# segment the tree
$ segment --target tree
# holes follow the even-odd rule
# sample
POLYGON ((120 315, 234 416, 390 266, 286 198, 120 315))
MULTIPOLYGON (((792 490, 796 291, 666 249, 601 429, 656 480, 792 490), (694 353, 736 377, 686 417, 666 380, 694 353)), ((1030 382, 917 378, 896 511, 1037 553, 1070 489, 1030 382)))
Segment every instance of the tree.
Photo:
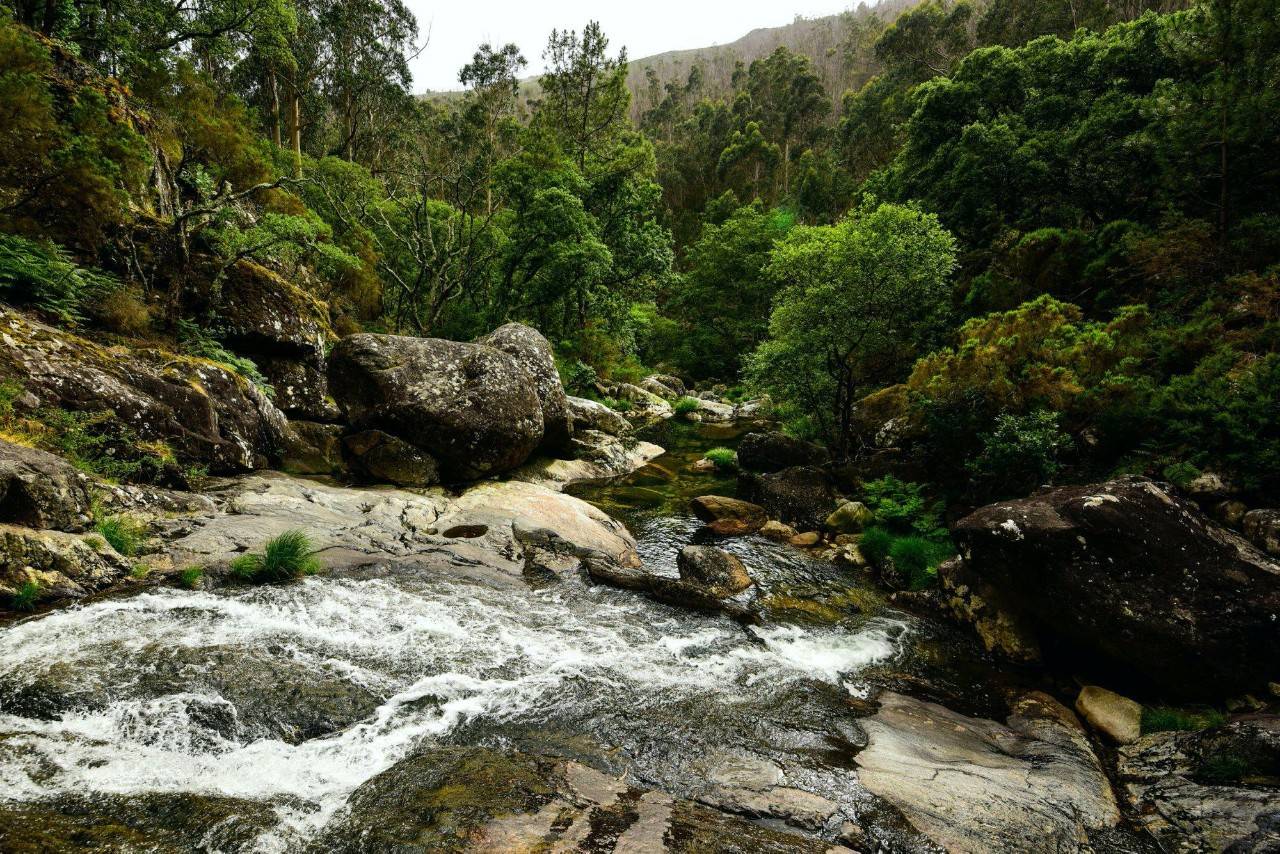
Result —
POLYGON ((767 272, 780 287, 769 325, 769 338, 750 359, 749 374, 754 382, 796 413, 806 414, 842 458, 857 450, 851 447, 853 409, 860 397, 902 375, 915 357, 937 337, 948 306, 948 279, 955 266, 955 241, 932 215, 891 203, 859 208, 833 226, 799 227, 774 251, 767 272))
POLYGON ((476 52, 471 63, 464 66, 459 75, 459 81, 470 90, 464 112, 468 121, 481 129, 479 159, 482 165, 486 187, 486 212, 493 211, 492 175, 495 164, 512 148, 518 129, 515 123, 520 70, 528 63, 515 44, 508 44, 496 50, 486 42, 476 52))
POLYGON ((538 108, 538 118, 561 139, 564 148, 574 159, 579 169, 585 171, 589 157, 598 156, 606 150, 628 123, 630 93, 626 85, 627 65, 625 48, 615 58, 608 55, 609 41, 597 22, 592 21, 584 28, 581 38, 573 31, 553 30, 544 54, 548 69, 541 79, 542 99, 538 108))
POLYGON ((748 73, 748 90, 768 136, 781 150, 783 194, 790 193, 790 167, 793 146, 807 135, 819 121, 830 113, 830 104, 818 78, 812 71, 809 59, 780 46, 766 59, 752 63, 748 73))

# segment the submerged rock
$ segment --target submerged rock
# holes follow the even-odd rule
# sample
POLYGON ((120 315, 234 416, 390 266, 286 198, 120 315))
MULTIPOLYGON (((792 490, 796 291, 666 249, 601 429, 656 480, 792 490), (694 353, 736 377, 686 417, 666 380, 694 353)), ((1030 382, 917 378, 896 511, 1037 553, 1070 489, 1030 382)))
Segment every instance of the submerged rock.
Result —
POLYGON ((535 390, 542 408, 543 420, 543 448, 550 452, 567 452, 574 427, 568 400, 559 376, 552 347, 542 335, 532 328, 518 323, 509 323, 477 340, 477 344, 495 348, 512 356, 533 377, 535 390))
POLYGON ((711 531, 722 536, 740 536, 757 533, 769 520, 767 511, 761 506, 737 499, 720 496, 708 495, 694 498, 690 503, 690 508, 695 516, 706 524, 711 531))
POLYGON ((60 457, 35 449, 0 440, 0 522, 17 524, 37 528, 75 532, 83 531, 92 518, 92 504, 88 489, 89 481, 85 475, 60 457))
POLYGON ((887 692, 880 697, 881 709, 862 723, 869 737, 869 746, 856 756, 861 784, 893 805, 918 829, 948 851, 977 854, 1079 851, 1087 845, 1090 831, 1116 826, 1120 817, 1110 784, 1080 725, 1070 711, 1047 695, 1032 692, 1016 703, 1006 725, 989 720, 966 717, 941 706, 887 692))
POLYGON ((1127 478, 1096 485, 1050 489, 1023 500, 990 505, 962 520, 952 531, 965 558, 965 569, 997 591, 1004 606, 1064 655, 1128 672, 1175 694, 1220 695, 1264 685, 1276 675, 1275 649, 1280 648, 1280 564, 1262 554, 1238 536, 1212 523, 1195 504, 1146 479, 1127 478))
POLYGON ((330 356, 329 374, 332 391, 354 428, 382 430, 408 442, 438 461, 443 479, 451 482, 472 480, 510 470, 526 461, 543 440, 544 416, 533 377, 514 356, 490 347, 450 341, 383 335, 361 334, 343 338, 330 356))

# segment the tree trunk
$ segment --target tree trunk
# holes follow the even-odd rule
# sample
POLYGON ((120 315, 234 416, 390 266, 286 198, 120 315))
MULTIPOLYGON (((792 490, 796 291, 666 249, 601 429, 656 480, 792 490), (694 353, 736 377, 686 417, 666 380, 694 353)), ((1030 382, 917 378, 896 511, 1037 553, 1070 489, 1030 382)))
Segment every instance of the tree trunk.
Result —
POLYGON ((271 109, 271 134, 274 145, 279 148, 282 144, 281 123, 281 108, 278 82, 276 73, 273 68, 268 71, 267 85, 271 109))

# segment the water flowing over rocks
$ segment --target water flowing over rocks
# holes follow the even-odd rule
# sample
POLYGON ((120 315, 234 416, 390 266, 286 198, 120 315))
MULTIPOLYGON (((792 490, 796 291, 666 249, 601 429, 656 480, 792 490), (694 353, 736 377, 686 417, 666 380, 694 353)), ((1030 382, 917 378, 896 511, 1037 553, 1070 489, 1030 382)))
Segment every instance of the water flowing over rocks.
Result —
POLYGON ((1081 726, 1069 710, 1045 694, 1030 694, 1017 701, 1006 724, 963 716, 941 706, 888 692, 880 696, 881 710, 863 722, 870 743, 857 757, 861 784, 897 807, 913 825, 949 851, 982 854, 1084 850, 1091 832, 1115 826, 1121 819, 1111 788, 1081 726))
POLYGON ((358 429, 379 429, 404 440, 438 461, 443 479, 450 482, 468 481, 508 471, 525 462, 544 439, 544 415, 534 379, 516 358, 492 347, 441 340, 384 335, 360 334, 343 338, 329 357, 330 388, 352 426, 358 429))
POLYGON ((211 472, 226 474, 262 468, 279 455, 284 443, 287 420, 264 393, 240 376, 210 361, 157 350, 108 347, 52 327, 17 312, 0 307, 0 376, 18 381, 46 406, 90 413, 110 412, 145 441, 166 442, 183 461, 207 465, 211 472))
POLYGON ((989 505, 959 522, 953 532, 965 560, 961 571, 983 583, 1000 600, 992 605, 1012 612, 1021 624, 1033 626, 1043 645, 1052 643, 1061 653, 1125 671, 1179 695, 1220 695, 1235 690, 1251 690, 1277 677, 1275 650, 1280 647, 1280 565, 1234 534, 1215 525, 1194 505, 1163 485, 1136 477, 1094 485, 1049 489, 1022 500, 989 505))

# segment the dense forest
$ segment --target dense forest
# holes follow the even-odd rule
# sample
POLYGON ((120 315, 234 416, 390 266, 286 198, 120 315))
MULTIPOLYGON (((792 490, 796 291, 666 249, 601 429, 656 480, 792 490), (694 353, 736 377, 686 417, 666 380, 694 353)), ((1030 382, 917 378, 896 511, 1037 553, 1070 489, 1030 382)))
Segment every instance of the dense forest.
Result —
POLYGON ((1280 486, 1280 357, 1277 353, 1280 15, 1273 0, 1048 3, 1000 0, 863 7, 825 23, 818 57, 784 47, 728 71, 694 65, 677 80, 653 68, 640 83, 625 55, 596 24, 556 31, 546 46, 482 45, 458 76, 466 94, 450 101, 415 99, 408 63, 421 38, 414 17, 399 0, 239 0, 206 4, 151 0, 5 3, 0 50, 0 294, 65 323, 117 336, 174 341, 261 378, 253 362, 226 345, 217 310, 221 286, 249 264, 324 301, 334 327, 469 340, 506 321, 528 321, 553 341, 562 379, 576 393, 662 369, 689 381, 767 393, 792 434, 824 443, 841 459, 870 459, 880 446, 910 444, 918 480, 959 507, 1023 493, 1039 483, 1130 471, 1187 481, 1210 469, 1248 493, 1280 486), (542 50, 548 68, 531 100, 519 94, 528 50, 542 50))

